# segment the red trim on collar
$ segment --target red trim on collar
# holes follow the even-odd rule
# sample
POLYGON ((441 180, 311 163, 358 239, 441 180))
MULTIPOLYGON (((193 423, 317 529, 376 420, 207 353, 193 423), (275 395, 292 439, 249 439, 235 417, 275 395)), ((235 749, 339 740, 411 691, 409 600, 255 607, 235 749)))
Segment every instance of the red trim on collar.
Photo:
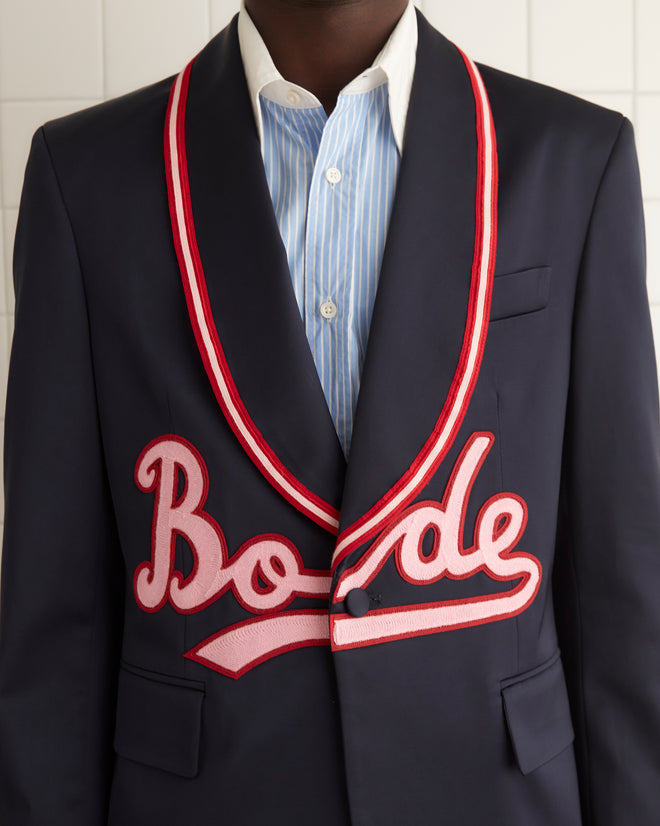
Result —
MULTIPOLYGON (((489 318, 497 232, 497 158, 495 130, 486 91, 478 69, 469 57, 456 47, 463 59, 470 77, 476 104, 477 168, 475 243, 465 332, 457 368, 444 405, 430 436, 408 469, 391 489, 338 537, 332 561, 333 570, 349 553, 372 537, 401 512, 429 480, 448 451, 463 421, 481 365, 489 318)), ((175 79, 170 93, 165 124, 164 146, 169 206, 175 246, 191 321, 199 350, 216 397, 228 422, 248 455, 264 476, 294 507, 333 534, 338 534, 339 511, 311 491, 284 466, 259 431, 241 400, 225 357, 214 322, 195 233, 186 159, 185 134, 185 109, 193 58, 175 79)))

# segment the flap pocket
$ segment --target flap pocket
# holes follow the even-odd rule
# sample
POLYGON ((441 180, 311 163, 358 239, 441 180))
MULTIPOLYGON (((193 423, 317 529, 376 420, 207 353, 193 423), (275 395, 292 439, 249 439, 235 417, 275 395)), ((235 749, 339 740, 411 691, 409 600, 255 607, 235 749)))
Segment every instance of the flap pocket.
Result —
POLYGON ((523 774, 527 774, 556 755, 574 740, 574 733, 567 690, 560 653, 559 648, 549 659, 535 668, 500 682, 506 720, 518 765, 523 774))
POLYGON ((524 314, 544 308, 547 304, 549 296, 551 271, 551 266, 534 267, 511 273, 500 274, 494 276, 491 302, 490 321, 524 314))
POLYGON ((201 724, 202 703, 205 695, 203 682, 157 673, 131 665, 122 661, 119 672, 114 744, 115 751, 123 757, 187 777, 197 775, 201 724))

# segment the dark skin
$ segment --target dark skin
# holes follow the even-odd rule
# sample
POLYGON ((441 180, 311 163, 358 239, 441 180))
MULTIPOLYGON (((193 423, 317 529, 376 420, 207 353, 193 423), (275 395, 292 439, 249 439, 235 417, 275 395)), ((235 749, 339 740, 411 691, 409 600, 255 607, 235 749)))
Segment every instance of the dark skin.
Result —
POLYGON ((384 45, 407 5, 407 0, 245 0, 245 6, 266 45, 277 68, 284 78, 303 87, 316 95, 328 115, 332 112, 341 89, 372 64, 375 58, 384 45))

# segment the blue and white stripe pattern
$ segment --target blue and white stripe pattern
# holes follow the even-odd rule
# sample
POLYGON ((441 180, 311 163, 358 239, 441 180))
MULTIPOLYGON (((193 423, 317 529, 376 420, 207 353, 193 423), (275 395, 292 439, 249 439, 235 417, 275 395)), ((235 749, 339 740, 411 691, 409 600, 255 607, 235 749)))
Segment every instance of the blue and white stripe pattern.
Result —
POLYGON ((329 118, 321 105, 308 108, 285 106, 259 94, 263 124, 263 151, 265 170, 279 227, 287 253, 293 285, 317 371, 346 457, 349 453, 353 420, 369 328, 401 157, 390 121, 387 79, 379 85, 361 93, 340 93, 329 118), (323 315, 320 306, 329 300, 335 305, 325 304, 331 309, 323 315))

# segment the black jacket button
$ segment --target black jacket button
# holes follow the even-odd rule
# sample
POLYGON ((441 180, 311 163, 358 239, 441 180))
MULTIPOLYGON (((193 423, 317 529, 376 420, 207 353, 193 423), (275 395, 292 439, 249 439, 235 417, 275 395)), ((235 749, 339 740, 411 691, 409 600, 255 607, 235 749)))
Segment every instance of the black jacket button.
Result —
POLYGON ((345 598, 345 605, 348 613, 355 617, 362 617, 369 611, 370 605, 370 599, 366 591, 356 588, 348 592, 345 598))

